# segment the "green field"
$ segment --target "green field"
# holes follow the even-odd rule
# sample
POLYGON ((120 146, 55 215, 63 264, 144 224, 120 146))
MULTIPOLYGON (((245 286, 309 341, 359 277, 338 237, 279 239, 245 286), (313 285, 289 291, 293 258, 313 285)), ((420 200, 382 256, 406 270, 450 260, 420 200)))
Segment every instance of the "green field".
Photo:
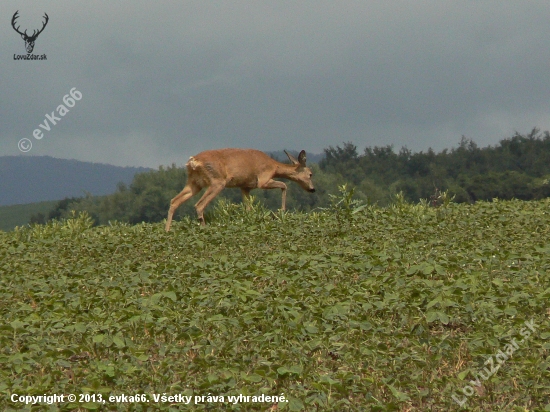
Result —
POLYGON ((47 215, 48 212, 54 208, 58 201, 46 201, 35 203, 18 205, 0 206, 0 230, 7 231, 11 231, 17 226, 23 226, 28 224, 32 215, 40 213, 47 215))
MULTIPOLYGON (((190 220, 176 221, 171 232, 164 232, 163 224, 123 225, 92 227, 85 217, 0 234, 0 314, 4 321, 0 328, 0 410, 17 410, 25 406, 11 401, 12 396, 54 394, 77 394, 77 401, 58 403, 59 411, 80 408, 107 410, 434 411, 460 410, 483 411, 550 411, 550 239, 550 200, 532 202, 512 201, 479 202, 473 205, 448 203, 437 208, 398 202, 389 208, 361 207, 343 202, 329 210, 302 214, 270 212, 258 206, 248 214, 240 206, 220 205, 205 228, 190 220), (140 395, 137 403, 109 402, 109 396, 140 395), (107 403, 77 402, 99 400, 100 395, 107 403), (284 397, 277 399, 257 398, 262 395, 284 397)), ((51 410, 44 403, 32 410, 51 410)))

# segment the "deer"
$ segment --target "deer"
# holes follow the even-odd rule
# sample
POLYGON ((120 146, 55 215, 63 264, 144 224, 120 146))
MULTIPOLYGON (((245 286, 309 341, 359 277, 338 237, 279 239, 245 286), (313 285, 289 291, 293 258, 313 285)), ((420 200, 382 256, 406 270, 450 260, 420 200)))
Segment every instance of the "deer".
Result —
POLYGON ((258 188, 263 189, 282 189, 282 210, 285 211, 287 185, 283 182, 272 179, 277 178, 284 178, 298 183, 304 190, 313 193, 315 189, 312 180, 312 172, 306 165, 306 153, 303 149, 299 154, 297 159, 288 152, 284 151, 292 163, 290 164, 280 162, 260 151, 252 149, 244 149, 226 148, 215 150, 209 150, 190 157, 186 165, 188 177, 186 185, 181 192, 171 200, 165 228, 166 232, 170 231, 173 215, 178 207, 203 189, 207 188, 195 207, 200 225, 206 225, 203 213, 207 205, 225 188, 240 188, 245 204, 249 205, 250 190, 258 188))
POLYGON ((29 36, 26 29, 24 33, 19 30, 20 26, 15 27, 16 21, 19 16, 17 11, 13 16, 11 21, 13 29, 18 33, 19 33, 25 42, 25 47, 28 54, 32 53, 35 43, 37 36, 43 31, 47 24, 49 20, 47 13, 44 13, 45 20, 41 29, 37 31, 38 30, 33 30, 33 35, 29 36))

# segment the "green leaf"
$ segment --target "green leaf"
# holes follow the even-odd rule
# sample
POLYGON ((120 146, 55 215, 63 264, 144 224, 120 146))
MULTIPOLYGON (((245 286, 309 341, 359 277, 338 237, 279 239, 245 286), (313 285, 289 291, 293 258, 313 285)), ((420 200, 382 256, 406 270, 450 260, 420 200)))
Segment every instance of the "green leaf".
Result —
POLYGON ((438 312, 438 317, 441 323, 445 324, 445 325, 449 323, 450 319, 446 313, 442 312, 438 312))
POLYGON ((330 376, 326 375, 322 375, 320 378, 320 382, 322 383, 326 383, 330 385, 335 385, 340 383, 340 382, 331 378, 330 376))
POLYGON ((174 302, 175 302, 177 301, 177 297, 175 292, 173 291, 166 291, 168 292, 163 292, 163 294, 164 296, 169 298, 170 299, 174 302))
POLYGON ((399 401, 403 402, 411 400, 410 399, 410 397, 406 394, 400 391, 392 385, 390 384, 386 384, 386 385, 391 391, 394 397, 396 397, 399 401))
POLYGON ((10 322, 10 325, 14 331, 23 330, 26 325, 27 324, 18 320, 13 320, 15 321, 10 322))
POLYGON ((288 406, 290 411, 300 411, 304 409, 306 407, 305 406, 301 400, 297 398, 293 397, 290 397, 289 399, 288 406))
POLYGON ((464 380, 466 376, 467 376, 470 371, 470 369, 467 369, 461 372, 457 375, 460 380, 464 380))
POLYGON ((299 375, 302 373, 303 369, 303 367, 299 365, 294 365, 289 368, 288 369, 289 372, 295 374, 299 375))
POLYGON ((99 403, 84 403, 80 405, 80 406, 88 410, 95 410, 100 409, 102 405, 99 403))
POLYGON ((125 342, 123 338, 119 336, 114 336, 113 339, 114 344, 119 348, 122 348, 126 346, 125 342))
POLYGON ((241 375, 243 379, 249 382, 258 382, 262 381, 263 378, 260 376, 256 374, 252 374, 248 375, 247 374, 243 374, 241 375))
POLYGON ((431 323, 437 320, 439 320, 439 312, 436 311, 426 312, 426 321, 429 323, 431 323))
POLYGON ((225 319, 225 318, 226 317, 221 314, 217 314, 213 316, 212 316, 207 319, 207 321, 212 322, 217 321, 221 321, 225 319))
POLYGON ((81 333, 85 333, 87 329, 87 328, 86 324, 82 323, 78 323, 74 324, 74 330, 77 332, 81 333))
POLYGON ((504 312, 506 315, 513 316, 517 315, 517 310, 513 307, 509 306, 504 309, 504 312))

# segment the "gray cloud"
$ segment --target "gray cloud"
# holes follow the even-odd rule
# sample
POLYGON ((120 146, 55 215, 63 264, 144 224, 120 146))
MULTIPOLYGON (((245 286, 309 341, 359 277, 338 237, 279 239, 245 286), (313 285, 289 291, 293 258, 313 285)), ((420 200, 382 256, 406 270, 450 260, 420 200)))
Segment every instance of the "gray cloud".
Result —
POLYGON ((188 156, 202 150, 219 147, 255 147, 263 150, 304 149, 314 152, 350 140, 359 146, 392 144, 397 149, 404 145, 415 151, 456 146, 463 134, 482 145, 494 144, 517 131, 526 132, 536 125, 546 131, 550 118, 548 64, 550 3, 545 1, 515 2, 491 1, 362 1, 330 1, 134 2, 124 3, 52 1, 39 6, 29 1, 4 1, 0 6, 1 15, 0 102, 0 155, 18 154, 17 141, 24 136, 33 140, 32 153, 125 165, 157 166, 161 164, 184 163, 188 156), (8 24, 15 10, 19 10, 22 27, 39 27, 44 10, 51 20, 36 42, 34 54, 47 53, 48 61, 13 61, 13 54, 24 54, 23 41, 8 24), (83 98, 40 142, 32 138, 32 131, 54 110, 73 86, 82 92, 83 98))

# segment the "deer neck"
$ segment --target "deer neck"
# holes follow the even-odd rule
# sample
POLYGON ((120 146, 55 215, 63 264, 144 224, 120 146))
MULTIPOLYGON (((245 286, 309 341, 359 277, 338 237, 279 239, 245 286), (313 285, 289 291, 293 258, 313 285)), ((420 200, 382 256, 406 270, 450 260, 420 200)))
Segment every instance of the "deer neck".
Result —
POLYGON ((278 178, 289 178, 295 173, 297 166, 295 165, 290 164, 278 163, 276 169, 275 173, 273 177, 278 178))

